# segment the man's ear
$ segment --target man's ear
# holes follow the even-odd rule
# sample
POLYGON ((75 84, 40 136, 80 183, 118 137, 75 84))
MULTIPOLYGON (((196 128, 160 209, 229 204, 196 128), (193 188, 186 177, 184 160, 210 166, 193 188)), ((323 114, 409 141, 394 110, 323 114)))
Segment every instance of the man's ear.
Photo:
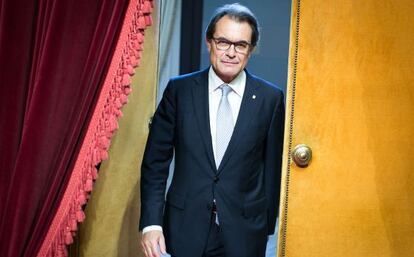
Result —
POLYGON ((212 40, 208 40, 206 36, 205 41, 206 45, 209 52, 211 52, 211 46, 212 48, 211 41, 212 40))
POLYGON ((249 58, 251 54, 255 51, 256 47, 257 46, 251 46, 251 49, 249 51, 249 58))

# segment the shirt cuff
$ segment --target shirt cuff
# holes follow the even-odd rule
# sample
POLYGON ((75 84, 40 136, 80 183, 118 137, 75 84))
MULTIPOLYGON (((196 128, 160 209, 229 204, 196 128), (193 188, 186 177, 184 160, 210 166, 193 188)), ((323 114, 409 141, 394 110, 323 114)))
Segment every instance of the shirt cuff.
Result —
POLYGON ((157 225, 149 225, 151 226, 144 227, 142 231, 143 234, 150 231, 160 231, 162 232, 163 230, 161 226, 157 225))

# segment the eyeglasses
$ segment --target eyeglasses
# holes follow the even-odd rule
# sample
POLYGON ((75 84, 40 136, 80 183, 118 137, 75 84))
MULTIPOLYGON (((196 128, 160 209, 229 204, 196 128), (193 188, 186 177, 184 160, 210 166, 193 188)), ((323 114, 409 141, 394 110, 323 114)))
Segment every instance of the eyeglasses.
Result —
POLYGON ((229 48, 230 50, 231 45, 234 45, 234 48, 237 53, 243 54, 247 54, 249 51, 251 44, 245 41, 233 42, 228 40, 224 38, 212 38, 214 41, 218 50, 227 51, 229 48))

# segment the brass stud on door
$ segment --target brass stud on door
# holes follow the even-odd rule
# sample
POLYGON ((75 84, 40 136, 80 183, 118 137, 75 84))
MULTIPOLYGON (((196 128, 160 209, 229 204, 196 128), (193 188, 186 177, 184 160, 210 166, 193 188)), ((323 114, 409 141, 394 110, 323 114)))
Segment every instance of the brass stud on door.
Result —
POLYGON ((296 165, 300 167, 307 167, 309 164, 312 158, 312 151, 310 147, 304 144, 299 144, 293 149, 292 154, 291 156, 296 165))

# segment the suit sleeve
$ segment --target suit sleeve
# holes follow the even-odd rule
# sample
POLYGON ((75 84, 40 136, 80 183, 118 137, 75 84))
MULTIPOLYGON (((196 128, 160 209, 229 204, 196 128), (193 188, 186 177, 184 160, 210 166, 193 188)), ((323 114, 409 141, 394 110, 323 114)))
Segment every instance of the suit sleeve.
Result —
POLYGON ((170 80, 165 90, 161 101, 154 115, 151 126, 145 150, 141 167, 141 180, 140 184, 141 192, 141 212, 139 228, 140 232, 145 227, 151 225, 158 225, 162 227, 166 185, 169 172, 169 167, 173 156, 175 129, 176 101, 175 94, 172 80, 170 80))
POLYGON ((279 93, 278 101, 274 110, 266 141, 264 169, 265 175, 266 196, 268 200, 268 234, 274 234, 275 224, 279 209, 281 176, 282 157, 284 133, 285 110, 283 93, 279 93))

